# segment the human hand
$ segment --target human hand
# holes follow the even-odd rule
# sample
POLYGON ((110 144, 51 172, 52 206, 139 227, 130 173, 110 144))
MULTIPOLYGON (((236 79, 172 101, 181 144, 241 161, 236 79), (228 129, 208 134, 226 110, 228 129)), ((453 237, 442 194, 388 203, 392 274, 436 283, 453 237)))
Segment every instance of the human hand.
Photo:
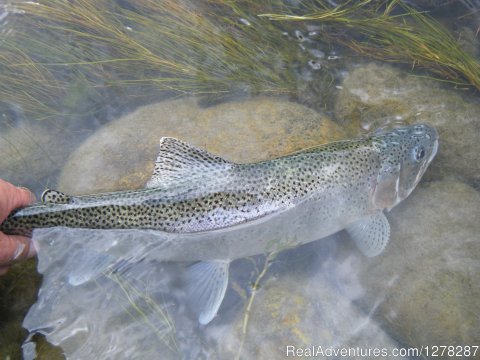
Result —
MULTIPOLYGON (((13 235, 7 235, 1 232, 0 233, 0 275, 5 274, 12 262, 25 259, 34 256, 36 251, 29 238, 23 236, 13 235)), ((0 180, 0 224, 4 221, 12 210, 25 206, 35 201, 35 196, 28 190, 23 188, 19 188, 1 179, 0 180)))

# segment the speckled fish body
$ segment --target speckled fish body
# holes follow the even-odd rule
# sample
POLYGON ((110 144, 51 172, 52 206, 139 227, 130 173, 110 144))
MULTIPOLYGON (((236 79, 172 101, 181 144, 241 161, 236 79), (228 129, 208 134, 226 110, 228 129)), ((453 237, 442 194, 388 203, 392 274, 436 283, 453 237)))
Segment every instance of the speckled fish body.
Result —
POLYGON ((167 255, 174 258, 237 258, 268 251, 279 246, 309 242, 334 233, 360 218, 394 206, 411 192, 435 154, 437 143, 437 132, 426 124, 395 129, 364 138, 336 142, 315 147, 272 160, 250 164, 235 164, 171 138, 162 138, 154 174, 146 189, 71 197, 51 190, 45 192, 41 202, 15 212, 0 226, 3 232, 11 234, 29 234, 33 229, 58 226, 98 229, 148 229, 175 234, 186 247, 175 246, 179 253, 173 252, 167 255), (417 161, 412 151, 421 151, 423 156, 417 161), (196 244, 188 251, 189 242, 196 244))
MULTIPOLYGON (((42 202, 13 212, 0 226, 1 231, 11 234, 28 234, 35 228, 77 227, 79 232, 115 233, 115 244, 125 244, 132 239, 131 229, 136 229, 135 240, 147 242, 147 237, 154 237, 155 251, 141 247, 141 257, 153 256, 155 260, 199 261, 187 269, 185 276, 186 291, 191 302, 190 306, 201 324, 208 324, 216 315, 227 289, 229 264, 232 259, 280 250, 319 239, 345 229, 361 251, 368 257, 382 253, 390 238, 390 226, 382 210, 392 208, 412 192, 435 155, 438 147, 438 135, 434 128, 420 124, 385 130, 367 137, 321 145, 272 160, 250 164, 235 164, 172 138, 162 138, 153 176, 144 189, 73 197, 48 189, 42 196, 42 202)), ((71 285, 79 285, 104 271, 105 255, 99 255, 87 261, 80 274, 69 276, 71 285)), ((117 251, 122 256, 122 246, 112 245, 117 251)), ((101 240, 102 235, 96 235, 95 240, 101 240)))

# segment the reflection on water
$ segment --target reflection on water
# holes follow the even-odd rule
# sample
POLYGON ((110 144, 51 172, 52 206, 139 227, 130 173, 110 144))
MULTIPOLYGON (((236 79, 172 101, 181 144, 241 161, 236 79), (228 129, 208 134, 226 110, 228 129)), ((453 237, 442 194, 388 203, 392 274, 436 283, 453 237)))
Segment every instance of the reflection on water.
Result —
MULTIPOLYGON (((218 358, 250 358, 256 354, 261 358, 281 357, 287 345, 306 346, 310 343, 330 347, 379 347, 392 348, 398 346, 369 314, 357 309, 345 295, 340 293, 335 283, 339 266, 332 258, 342 238, 332 237, 316 244, 270 257, 237 261, 233 267, 229 292, 217 318, 207 326, 199 325, 196 316, 189 311, 180 278, 186 264, 155 262, 150 243, 135 231, 128 231, 119 236, 112 232, 105 232, 99 237, 89 231, 61 229, 39 230, 34 237, 39 249, 39 270, 44 276, 39 298, 30 310, 23 323, 32 335, 38 332, 46 335, 48 342, 61 346, 68 358, 90 358, 102 353, 105 358, 142 358, 161 353, 163 358, 199 358, 203 356, 218 358), (105 266, 100 274, 84 277, 82 284, 72 285, 72 279, 85 271, 84 261, 94 268, 99 264, 105 266), (122 245, 122 261, 118 262, 116 244, 122 245), (125 246, 125 240, 132 238, 130 245, 125 246), (149 250, 145 251, 138 243, 144 244, 149 250), (147 258, 137 259, 141 252, 147 258)), ((24 353, 27 358, 34 358, 34 343, 24 344, 24 353)), ((359 296, 349 291, 350 299, 359 296)), ((161 243, 162 239, 154 239, 151 243, 161 243)))
MULTIPOLYGON (((61 346, 66 356, 74 358, 92 358, 104 353, 105 358, 143 358, 160 353, 165 354, 165 358, 178 358, 178 349, 175 326, 170 315, 171 309, 174 305, 171 299, 174 294, 169 289, 173 270, 147 261, 136 261, 135 254, 125 253, 125 258, 132 262, 114 266, 113 258, 109 261, 108 251, 91 245, 93 238, 89 236, 80 236, 74 232, 52 230, 38 233, 34 238, 38 243, 40 253, 38 269, 44 276, 39 298, 23 322, 32 335, 37 332, 45 334, 50 343, 61 346)), ((34 348, 28 342, 24 347, 26 358, 34 358, 34 348)), ((114 237, 99 241, 107 247, 118 240, 114 237)), ((131 253, 138 251, 138 247, 131 247, 131 253)))
MULTIPOLYGON (((167 101, 141 108, 139 111, 96 130, 122 112, 135 109, 146 102, 156 102, 173 95, 156 92, 151 86, 100 92, 85 85, 80 68, 54 69, 64 74, 60 78, 73 80, 62 97, 61 115, 30 121, 34 117, 21 106, 23 97, 0 104, 0 177, 34 189, 38 196, 45 187, 95 193, 101 190, 140 188, 148 178, 160 136, 175 136, 239 162, 269 158, 321 142, 359 134, 362 130, 396 122, 423 122, 436 126, 440 133, 439 155, 409 199, 386 215, 392 224, 392 239, 385 253, 376 258, 363 258, 344 233, 269 257, 258 256, 233 262, 230 272, 230 285, 217 317, 207 326, 200 325, 188 305, 182 275, 189 264, 157 261, 163 256, 153 251, 160 244, 143 240, 139 232, 125 232, 122 236, 64 229, 43 230, 34 235, 40 249, 38 271, 44 275, 38 298, 22 322, 29 334, 22 348, 26 358, 35 358, 37 333, 44 334, 49 343, 60 346, 67 358, 284 358, 288 348, 406 348, 426 345, 479 345, 479 289, 480 141, 478 94, 466 93, 425 79, 406 76, 408 71, 355 58, 343 48, 315 42, 317 28, 300 26, 286 29, 285 39, 294 43, 288 58, 295 58, 296 100, 314 107, 320 114, 280 97, 273 100, 264 96, 244 101, 252 87, 239 81, 237 87, 250 90, 243 94, 243 101, 232 101, 204 109, 203 106, 222 102, 222 98, 201 98, 200 107, 193 98, 167 101), (330 82, 327 102, 324 81, 330 82), (83 146, 80 145, 91 134, 95 134, 83 146)), ((432 9, 432 1, 408 1, 449 23, 472 55, 479 54, 477 15, 455 24, 442 14, 444 7, 432 9)), ((0 357, 15 358, 21 345, 3 335, 17 329, 24 316, 13 304, 0 317, 0 357), (13 326, 9 314, 20 314, 13 326)), ((0 5, 0 44, 19 29, 14 8, 0 5)), ((20 286, 8 276, 0 279, 0 299, 20 286)), ((76 39, 65 35, 65 46, 73 51, 76 39)), ((272 58, 276 70, 285 68, 282 58, 272 58)), ((202 59, 204 67, 211 68, 212 55, 202 59)), ((25 273, 18 277, 23 283, 35 282, 25 273)), ((478 14, 476 1, 463 2, 478 14)), ((253 21, 243 19, 242 26, 252 26, 253 21)), ((134 10, 123 1, 118 3, 129 10, 134 10)))

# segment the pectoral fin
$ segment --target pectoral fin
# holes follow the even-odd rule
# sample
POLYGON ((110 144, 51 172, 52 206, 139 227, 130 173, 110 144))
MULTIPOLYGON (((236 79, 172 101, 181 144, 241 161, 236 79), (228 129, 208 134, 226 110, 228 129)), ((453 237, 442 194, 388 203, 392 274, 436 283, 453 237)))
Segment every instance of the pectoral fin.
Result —
POLYGON ((225 261, 211 261, 207 262, 199 262, 192 265, 187 269, 187 292, 192 309, 198 314, 198 319, 201 324, 207 324, 215 317, 224 297, 228 283, 228 276, 229 262, 225 261))
POLYGON ((361 252, 368 257, 372 257, 381 253, 388 243, 390 236, 390 226, 387 219, 382 211, 373 215, 368 216, 361 219, 348 226, 346 229, 350 236, 354 241, 361 252))

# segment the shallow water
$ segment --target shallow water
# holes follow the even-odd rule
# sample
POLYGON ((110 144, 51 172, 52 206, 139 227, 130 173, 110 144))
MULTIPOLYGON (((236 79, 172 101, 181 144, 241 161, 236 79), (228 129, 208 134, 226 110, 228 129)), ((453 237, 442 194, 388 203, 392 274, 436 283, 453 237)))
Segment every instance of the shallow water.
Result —
MULTIPOLYGON (((44 276, 37 298, 29 308, 21 291, 12 299, 10 295, 23 286, 27 294, 36 278, 25 264, 15 265, 10 274, 0 279, 0 298, 4 304, 0 309, 0 357, 50 358, 59 353, 46 346, 35 346, 41 333, 51 345, 59 347, 66 358, 144 358, 152 356, 164 358, 281 358, 294 354, 346 349, 348 358, 368 358, 376 348, 385 359, 399 348, 404 358, 439 358, 453 357, 451 345, 454 353, 471 358, 480 338, 479 238, 480 198, 478 94, 431 81, 407 76, 410 69, 397 69, 357 57, 343 48, 307 38, 316 29, 300 26, 286 29, 296 55, 296 94, 289 99, 307 105, 319 112, 320 129, 311 124, 317 120, 308 111, 292 107, 284 95, 276 98, 286 106, 272 116, 279 104, 245 90, 249 82, 236 84, 243 90, 228 97, 199 97, 199 106, 189 97, 166 101, 179 93, 161 91, 149 84, 94 90, 83 83, 87 70, 73 66, 55 67, 56 76, 78 81, 68 88, 56 115, 39 120, 19 102, 0 102, 0 178, 33 189, 38 197, 47 186, 79 193, 141 187, 151 170, 159 136, 176 136, 233 160, 249 161, 272 157, 340 137, 350 137, 387 123, 425 121, 439 128, 441 150, 418 187, 407 200, 387 214, 392 227, 392 237, 386 252, 375 258, 363 258, 344 232, 273 256, 259 256, 235 261, 231 266, 229 287, 218 314, 209 325, 200 325, 188 305, 181 278, 187 264, 155 261, 158 242, 149 242, 136 231, 126 231, 121 239, 113 234, 59 228, 35 232, 34 240, 39 248, 38 271, 44 276), (122 119, 114 121, 146 104, 162 102, 122 119), (301 112, 301 118, 290 124, 288 119, 301 112), (234 113, 241 113, 245 120, 235 118, 234 113), (326 87, 322 85, 327 78, 332 82, 326 87), (273 122, 269 116, 283 117, 273 122), (18 332, 19 323, 26 331, 18 332), (139 135, 131 134, 137 126, 139 135)), ((478 60, 478 17, 470 16, 454 21, 444 13, 459 17, 449 6, 431 9, 426 2, 417 2, 455 30, 478 60)), ((4 42, 18 31, 34 32, 22 18, 23 14, 11 5, 0 8, 0 34, 4 42)), ((124 73, 113 73, 108 80, 97 72, 90 80, 102 85, 113 79, 123 79, 124 73)), ((65 33, 65 52, 78 52, 78 40, 65 33)), ((109 11, 134 7, 123 1, 110 6, 109 11)))

